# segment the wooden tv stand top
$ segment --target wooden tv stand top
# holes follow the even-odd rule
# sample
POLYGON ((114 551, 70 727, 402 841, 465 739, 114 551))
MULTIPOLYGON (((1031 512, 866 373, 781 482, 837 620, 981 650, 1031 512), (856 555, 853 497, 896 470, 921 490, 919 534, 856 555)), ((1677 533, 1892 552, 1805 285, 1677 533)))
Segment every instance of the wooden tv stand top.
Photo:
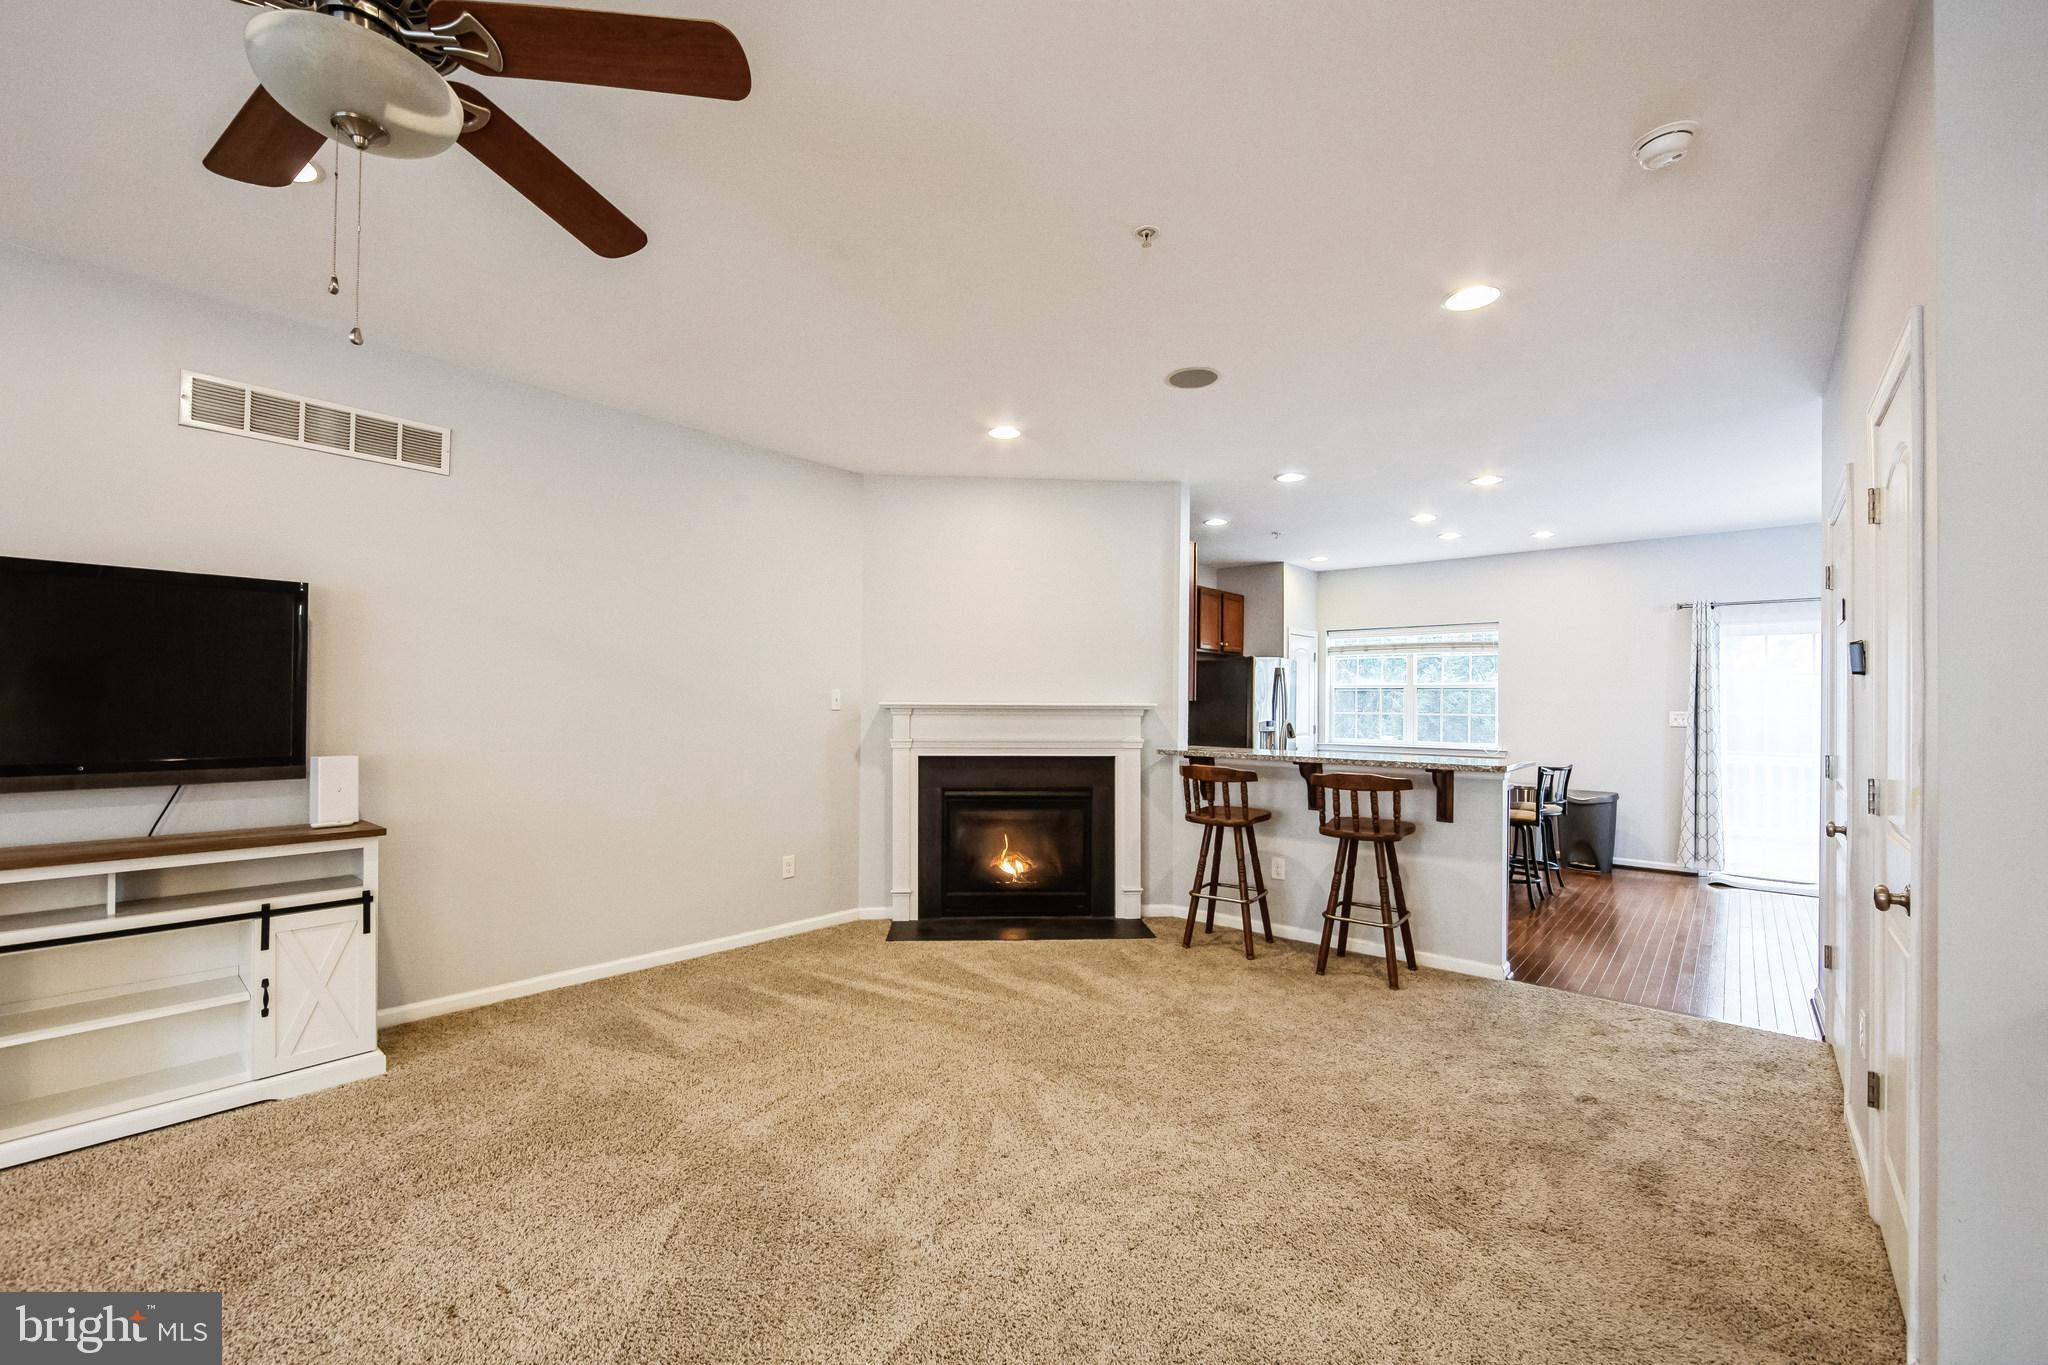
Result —
POLYGON ((364 820, 352 824, 323 827, 296 825, 236 829, 146 837, 0 847, 0 872, 80 864, 91 864, 307 843, 358 840, 385 836, 385 828, 364 820))

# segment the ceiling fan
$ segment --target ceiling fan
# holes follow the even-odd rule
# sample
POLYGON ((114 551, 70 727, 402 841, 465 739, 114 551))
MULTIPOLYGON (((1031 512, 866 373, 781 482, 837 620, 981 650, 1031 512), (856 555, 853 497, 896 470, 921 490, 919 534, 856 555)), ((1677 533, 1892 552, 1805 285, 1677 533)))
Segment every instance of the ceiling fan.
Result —
POLYGON ((262 10, 245 29, 245 47, 260 84, 204 159, 205 167, 224 177, 260 186, 290 185, 328 139, 365 153, 400 158, 428 158, 459 144, 599 256, 621 258, 647 245, 646 233, 476 88, 447 78, 461 71, 739 101, 752 89, 748 59, 736 38, 718 23, 487 0, 237 0, 262 10))

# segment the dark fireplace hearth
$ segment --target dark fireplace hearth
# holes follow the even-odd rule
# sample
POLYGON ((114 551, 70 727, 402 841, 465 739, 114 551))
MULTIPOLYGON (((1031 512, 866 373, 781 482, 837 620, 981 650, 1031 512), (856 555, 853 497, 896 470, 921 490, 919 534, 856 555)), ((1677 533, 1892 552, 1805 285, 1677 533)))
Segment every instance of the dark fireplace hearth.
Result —
POLYGON ((925 756, 918 761, 919 918, 1114 916, 1114 759, 1105 757, 925 756))

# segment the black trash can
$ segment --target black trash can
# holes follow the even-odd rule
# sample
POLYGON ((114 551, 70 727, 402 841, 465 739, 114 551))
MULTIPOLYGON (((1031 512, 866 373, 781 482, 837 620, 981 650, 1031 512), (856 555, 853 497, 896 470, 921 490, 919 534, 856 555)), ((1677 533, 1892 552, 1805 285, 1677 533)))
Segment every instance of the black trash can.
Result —
POLYGON ((1565 811, 1560 821, 1559 838, 1561 856, 1566 866, 1596 869, 1604 874, 1613 872, 1618 793, 1588 790, 1571 792, 1567 798, 1565 811))

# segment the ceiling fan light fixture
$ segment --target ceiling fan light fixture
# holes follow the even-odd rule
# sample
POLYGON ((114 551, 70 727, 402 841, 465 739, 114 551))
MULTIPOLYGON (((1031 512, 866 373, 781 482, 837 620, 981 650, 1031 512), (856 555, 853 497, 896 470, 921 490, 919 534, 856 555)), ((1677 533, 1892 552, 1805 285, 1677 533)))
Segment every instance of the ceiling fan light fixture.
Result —
POLYGON ((384 156, 405 159, 432 157, 452 147, 463 128, 462 104, 448 84, 432 67, 394 40, 327 14, 295 10, 265 10, 251 19, 243 33, 249 62, 264 90, 295 119, 333 140, 384 156))

